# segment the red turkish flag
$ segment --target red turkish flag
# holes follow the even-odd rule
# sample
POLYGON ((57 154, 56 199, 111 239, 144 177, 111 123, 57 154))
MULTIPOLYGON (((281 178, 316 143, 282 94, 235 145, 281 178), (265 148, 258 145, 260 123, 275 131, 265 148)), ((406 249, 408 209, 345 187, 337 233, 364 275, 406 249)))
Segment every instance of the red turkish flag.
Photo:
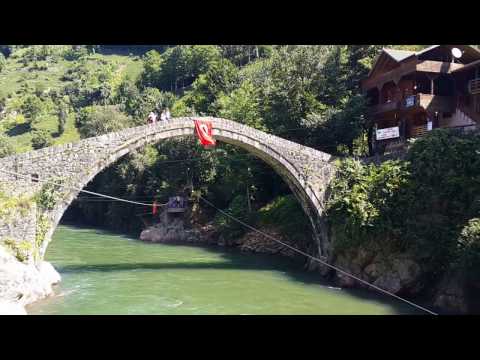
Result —
POLYGON ((212 125, 210 121, 196 120, 195 118, 194 123, 195 121, 195 127, 198 138, 199 137, 201 144, 205 147, 215 146, 216 142, 212 134, 212 125))

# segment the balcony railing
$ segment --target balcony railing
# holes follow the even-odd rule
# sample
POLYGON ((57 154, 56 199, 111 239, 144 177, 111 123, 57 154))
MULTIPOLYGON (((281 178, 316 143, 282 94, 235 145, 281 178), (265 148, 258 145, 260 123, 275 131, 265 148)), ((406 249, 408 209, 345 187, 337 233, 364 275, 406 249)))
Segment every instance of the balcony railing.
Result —
POLYGON ((428 94, 417 94, 405 98, 402 102, 401 109, 406 110, 410 108, 419 107, 424 109, 430 112, 453 112, 455 107, 454 106, 454 98, 450 96, 444 96, 428 94))
POLYGON ((385 103, 376 105, 371 108, 372 115, 373 114, 383 113, 395 110, 397 110, 399 106, 399 102, 397 101, 392 101, 385 103))
POLYGON ((412 108, 422 108, 430 112, 453 112, 455 109, 454 102, 454 98, 449 96, 445 96, 426 94, 417 94, 415 95, 408 96, 399 101, 392 101, 374 106, 370 109, 372 114, 386 113, 395 110, 402 110, 406 111, 412 108))
POLYGON ((480 94, 480 78, 475 78, 477 79, 470 80, 468 85, 469 93, 473 95, 476 94, 480 94))

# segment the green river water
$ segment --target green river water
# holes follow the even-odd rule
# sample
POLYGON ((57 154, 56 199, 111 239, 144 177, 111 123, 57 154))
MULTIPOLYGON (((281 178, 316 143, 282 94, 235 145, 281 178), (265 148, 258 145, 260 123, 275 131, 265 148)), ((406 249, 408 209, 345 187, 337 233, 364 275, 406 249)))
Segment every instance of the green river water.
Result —
POLYGON ((277 256, 251 254, 215 247, 186 246, 144 243, 132 238, 96 229, 59 226, 48 249, 46 259, 52 263, 62 276, 62 282, 55 287, 55 295, 27 307, 28 314, 342 314, 410 314, 417 313, 410 306, 374 293, 361 290, 341 290, 321 281, 318 274, 302 271, 302 264, 277 256))

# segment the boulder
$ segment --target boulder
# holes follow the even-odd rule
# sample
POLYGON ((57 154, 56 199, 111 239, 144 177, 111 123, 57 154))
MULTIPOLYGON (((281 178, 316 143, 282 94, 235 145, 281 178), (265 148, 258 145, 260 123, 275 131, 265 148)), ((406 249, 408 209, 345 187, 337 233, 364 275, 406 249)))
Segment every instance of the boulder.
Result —
POLYGON ((45 282, 53 285, 61 282, 61 277, 60 275, 49 262, 45 261, 43 261, 38 265, 38 269, 42 278, 45 282))
MULTIPOLYGON (((371 251, 361 248, 339 254, 334 261, 334 265, 347 272, 353 275, 369 282, 381 288, 396 294, 397 293, 407 292, 411 294, 416 293, 422 289, 419 280, 422 274, 421 268, 408 254, 386 254, 381 252, 371 251)), ((352 278, 337 271, 334 278, 340 287, 352 287, 356 286, 365 287, 366 285, 360 284, 352 278)))
POLYGON ((0 302, 0 315, 27 315, 27 313, 24 307, 18 303, 17 302, 1 301, 0 302))
POLYGON ((52 284, 60 282, 60 276, 55 270, 52 265, 47 262, 40 263, 38 268, 33 264, 27 264, 20 262, 12 255, 2 247, 0 247, 0 300, 4 309, 16 309, 12 304, 16 304, 22 307, 40 299, 50 296, 53 292, 52 284))
POLYGON ((434 297, 434 306, 447 311, 456 313, 465 314, 469 311, 467 291, 464 274, 451 272, 446 274, 440 283, 434 297))

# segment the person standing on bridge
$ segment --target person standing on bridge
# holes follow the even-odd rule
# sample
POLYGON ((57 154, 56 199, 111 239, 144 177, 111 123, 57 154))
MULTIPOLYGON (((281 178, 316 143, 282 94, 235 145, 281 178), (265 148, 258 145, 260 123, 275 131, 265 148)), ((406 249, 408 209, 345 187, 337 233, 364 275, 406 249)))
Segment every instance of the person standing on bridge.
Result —
POLYGON ((167 118, 166 111, 164 108, 164 111, 163 109, 160 117, 162 122, 163 123, 165 124, 167 122, 167 118))
POLYGON ((154 112, 150 112, 147 119, 147 123, 150 124, 155 124, 155 121, 156 123, 157 118, 156 114, 154 112))
POLYGON ((168 106, 165 111, 166 119, 166 121, 170 121, 171 117, 170 112, 168 106))

